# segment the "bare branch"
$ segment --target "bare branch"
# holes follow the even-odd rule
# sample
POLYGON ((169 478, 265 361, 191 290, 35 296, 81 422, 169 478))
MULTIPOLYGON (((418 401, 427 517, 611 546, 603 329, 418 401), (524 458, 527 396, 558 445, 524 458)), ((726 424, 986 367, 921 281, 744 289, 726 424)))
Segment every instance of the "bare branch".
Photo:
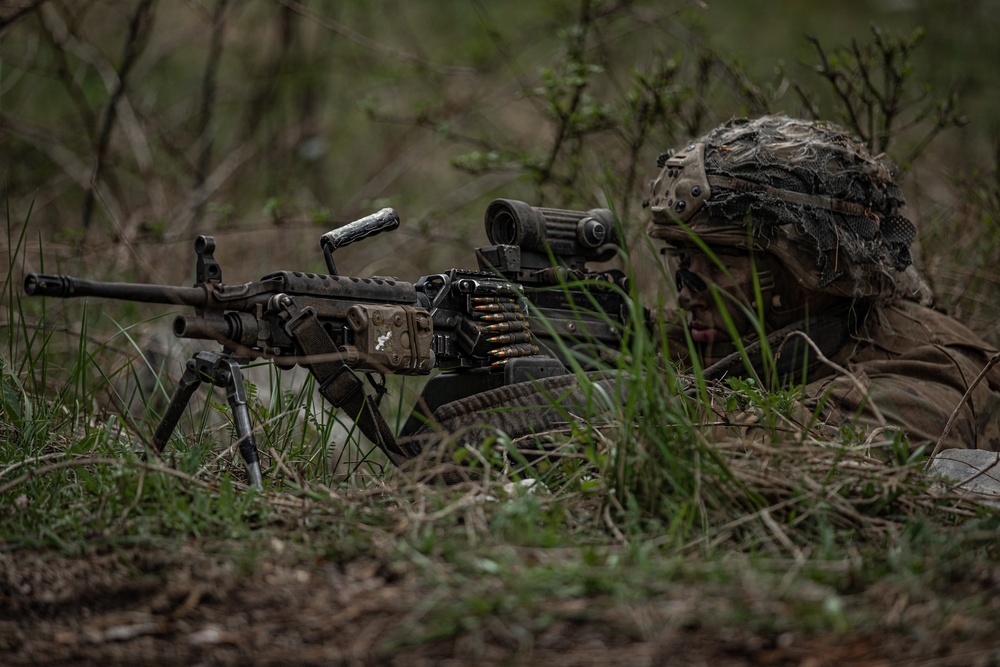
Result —
POLYGON ((201 106, 199 112, 199 122, 201 151, 197 163, 195 183, 195 188, 200 187, 204 182, 211 164, 212 148, 211 129, 215 98, 216 86, 216 80, 221 59, 225 28, 225 22, 228 0, 217 0, 212 18, 212 35, 202 83, 202 91, 201 106))
POLYGON ((0 17, 0 36, 1 38, 6 30, 22 18, 38 9, 46 0, 34 0, 22 7, 16 8, 9 16, 0 17))
POLYGON ((91 186, 88 191, 83 210, 82 223, 85 228, 89 225, 95 201, 95 187, 100 177, 116 118, 116 111, 119 99, 124 95, 128 73, 140 54, 144 45, 143 40, 151 25, 153 0, 140 0, 130 24, 128 36, 125 43, 123 58, 118 74, 118 85, 110 96, 101 130, 99 136, 91 178, 91 186))
POLYGON ((277 3, 323 27, 381 55, 441 74, 451 74, 470 73, 474 71, 470 68, 439 65, 413 55, 402 52, 375 41, 338 22, 323 16, 295 0, 276 0, 277 3))

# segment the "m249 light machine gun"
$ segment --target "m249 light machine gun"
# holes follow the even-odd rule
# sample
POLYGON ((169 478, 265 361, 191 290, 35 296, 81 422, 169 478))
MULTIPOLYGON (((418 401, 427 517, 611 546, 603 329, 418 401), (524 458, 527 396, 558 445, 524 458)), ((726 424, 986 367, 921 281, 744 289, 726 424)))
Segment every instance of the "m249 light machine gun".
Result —
POLYGON ((365 389, 359 373, 426 375, 441 370, 428 384, 399 436, 409 436, 420 429, 440 405, 497 387, 567 373, 565 352, 575 345, 618 348, 628 312, 626 277, 619 271, 591 271, 586 263, 611 260, 620 248, 618 231, 610 210, 575 211, 532 207, 520 201, 497 199, 486 209, 485 226, 491 246, 477 249, 477 270, 454 269, 409 283, 388 277, 363 278, 339 275, 332 254, 339 248, 399 226, 399 214, 388 208, 324 234, 320 239, 329 274, 278 271, 244 284, 223 284, 212 236, 200 236, 195 240, 196 282, 192 287, 100 282, 59 275, 28 274, 23 284, 29 296, 102 298, 193 307, 194 314, 175 317, 172 330, 177 337, 218 341, 223 350, 198 352, 188 360, 178 386, 152 438, 155 451, 162 452, 195 390, 204 382, 225 388, 235 423, 239 447, 251 485, 262 489, 262 475, 240 366, 254 359, 269 359, 282 368, 305 365, 316 378, 321 395, 334 406, 350 412, 362 432, 397 465, 419 453, 417 445, 401 445, 365 389))

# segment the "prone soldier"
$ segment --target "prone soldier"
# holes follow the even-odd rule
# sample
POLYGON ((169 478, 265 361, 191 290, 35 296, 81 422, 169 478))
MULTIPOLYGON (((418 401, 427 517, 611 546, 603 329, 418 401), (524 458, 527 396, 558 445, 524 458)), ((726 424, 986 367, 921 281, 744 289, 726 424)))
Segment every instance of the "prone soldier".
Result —
POLYGON ((650 236, 663 241, 674 262, 680 320, 672 355, 700 365, 707 377, 761 375, 766 349, 773 354, 769 377, 779 383, 804 384, 798 409, 802 421, 817 417, 828 425, 900 429, 913 447, 924 446, 927 455, 942 448, 1000 449, 1000 371, 995 366, 998 350, 957 321, 930 306, 929 290, 912 265, 910 247, 917 229, 903 214, 904 198, 893 177, 893 168, 838 126, 771 115, 757 120, 731 120, 676 152, 661 156, 661 170, 646 202, 651 210, 650 236))

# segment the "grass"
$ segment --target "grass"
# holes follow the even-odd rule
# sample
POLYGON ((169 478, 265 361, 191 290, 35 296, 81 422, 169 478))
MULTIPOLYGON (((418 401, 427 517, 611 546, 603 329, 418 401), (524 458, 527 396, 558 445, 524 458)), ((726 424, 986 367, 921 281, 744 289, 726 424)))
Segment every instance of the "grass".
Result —
MULTIPOLYGON (((746 653, 831 637, 838 646, 866 637, 888 637, 882 652, 903 646, 918 658, 935 642, 970 646, 988 661, 1000 659, 992 647, 997 604, 989 594, 1000 571, 995 543, 998 515, 931 483, 897 436, 842 430, 838 438, 790 419, 797 390, 766 390, 774 364, 766 347, 763 376, 710 385, 666 363, 671 341, 647 331, 641 311, 633 309, 623 329, 626 344, 610 365, 621 374, 621 404, 577 366, 584 402, 597 413, 565 414, 569 427, 549 434, 544 447, 495 432, 477 444, 443 451, 445 462, 461 461, 481 474, 478 479, 447 487, 418 482, 416 476, 393 469, 357 435, 352 423, 320 402, 312 379, 260 364, 248 370, 252 422, 265 469, 265 493, 247 489, 224 396, 203 387, 161 457, 150 456, 146 444, 177 380, 170 372, 190 351, 171 350, 162 369, 146 348, 147 331, 166 328, 165 320, 137 309, 112 311, 93 303, 65 305, 23 299, 17 282, 31 211, 23 219, 7 211, 8 269, 3 285, 5 322, 0 374, 0 560, 9 582, 67 558, 92 562, 107 554, 130 565, 132 577, 166 571, 173 580, 192 576, 204 590, 227 590, 211 568, 229 567, 236 591, 260 586, 280 601, 296 589, 302 602, 324 587, 294 588, 299 577, 334 580, 339 601, 360 590, 356 607, 327 610, 351 637, 385 623, 363 650, 369 660, 451 646, 444 655, 472 660, 529 662, 554 646, 638 646, 660 642, 664 632, 713 645, 705 654, 746 653), (272 584, 282 566, 292 575, 272 584), (365 619, 351 633, 351 618, 365 619)), ((393 383, 383 406, 395 424, 411 402, 412 384, 393 383)), ((27 618, 59 616, 40 592, 22 599, 27 618)), ((236 618, 247 611, 235 602, 213 617, 236 618)), ((111 596, 105 605, 131 609, 133 600, 111 596)), ((659 274, 653 284, 672 284, 672 277, 659 274)), ((302 621, 299 608, 285 613, 302 621)), ((97 587, 85 599, 103 597, 97 587)))
MULTIPOLYGON (((265 493, 247 489, 222 400, 214 393, 192 408, 162 459, 142 456, 152 420, 140 425, 106 408, 105 392, 125 379, 140 386, 144 360, 126 325, 102 343, 95 305, 82 306, 80 321, 53 322, 46 304, 24 300, 13 277, 23 232, 7 222, 12 250, 4 290, 8 318, 1 375, 4 442, 0 450, 0 553, 16 559, 35 554, 90 556, 103 550, 175 550, 184 545, 229 561, 240 575, 255 579, 268 563, 287 562, 298 568, 380 562, 385 581, 405 580, 409 605, 372 647, 378 656, 400 655, 445 641, 459 642, 468 655, 483 655, 498 642, 513 660, 530 659, 548 632, 572 636, 574 626, 640 643, 653 631, 622 620, 641 613, 655 625, 689 633, 730 628, 764 637, 930 632, 957 641, 988 642, 995 604, 975 584, 997 575, 996 515, 928 483, 917 460, 866 457, 862 437, 846 431, 838 442, 792 426, 785 415, 794 391, 763 392, 752 379, 718 387, 697 386, 693 395, 726 401, 770 426, 748 434, 728 425, 707 431, 700 424, 715 418, 703 401, 682 399, 687 380, 660 358, 664 342, 645 333, 637 311, 627 328, 633 333, 617 363, 624 376, 626 402, 605 418, 579 421, 569 432, 553 434, 557 447, 544 464, 524 469, 509 438, 488 438, 472 457, 486 464, 484 478, 450 487, 423 484, 382 464, 354 435, 350 425, 317 402, 311 379, 296 384, 270 367, 263 369, 269 391, 251 388, 253 418, 265 467, 265 493), (124 362, 108 348, 122 337, 138 362, 124 362), (79 331, 79 343, 70 345, 58 327, 79 331), (968 621, 958 630, 948 624, 957 614, 968 621)), ((156 415, 174 380, 158 376, 151 391, 136 395, 156 415)), ((581 386, 597 389, 581 374, 581 386)))

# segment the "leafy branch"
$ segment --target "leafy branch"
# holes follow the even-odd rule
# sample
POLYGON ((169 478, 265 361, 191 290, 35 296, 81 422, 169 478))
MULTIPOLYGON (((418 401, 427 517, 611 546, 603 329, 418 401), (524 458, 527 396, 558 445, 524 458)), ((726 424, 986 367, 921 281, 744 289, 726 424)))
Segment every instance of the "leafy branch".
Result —
MULTIPOLYGON (((966 121, 958 112, 956 95, 953 90, 943 97, 933 95, 926 85, 914 94, 912 54, 922 45, 925 31, 919 28, 908 37, 886 35, 879 27, 871 26, 873 40, 866 45, 852 39, 850 46, 827 52, 817 37, 808 37, 820 61, 815 67, 816 73, 826 81, 836 103, 835 113, 841 122, 860 137, 874 153, 886 153, 893 141, 912 128, 928 126, 902 163, 905 168, 913 162, 939 133, 948 128, 964 125, 966 121)), ((816 102, 798 83, 794 85, 797 94, 813 118, 819 119, 822 115, 816 102)))

